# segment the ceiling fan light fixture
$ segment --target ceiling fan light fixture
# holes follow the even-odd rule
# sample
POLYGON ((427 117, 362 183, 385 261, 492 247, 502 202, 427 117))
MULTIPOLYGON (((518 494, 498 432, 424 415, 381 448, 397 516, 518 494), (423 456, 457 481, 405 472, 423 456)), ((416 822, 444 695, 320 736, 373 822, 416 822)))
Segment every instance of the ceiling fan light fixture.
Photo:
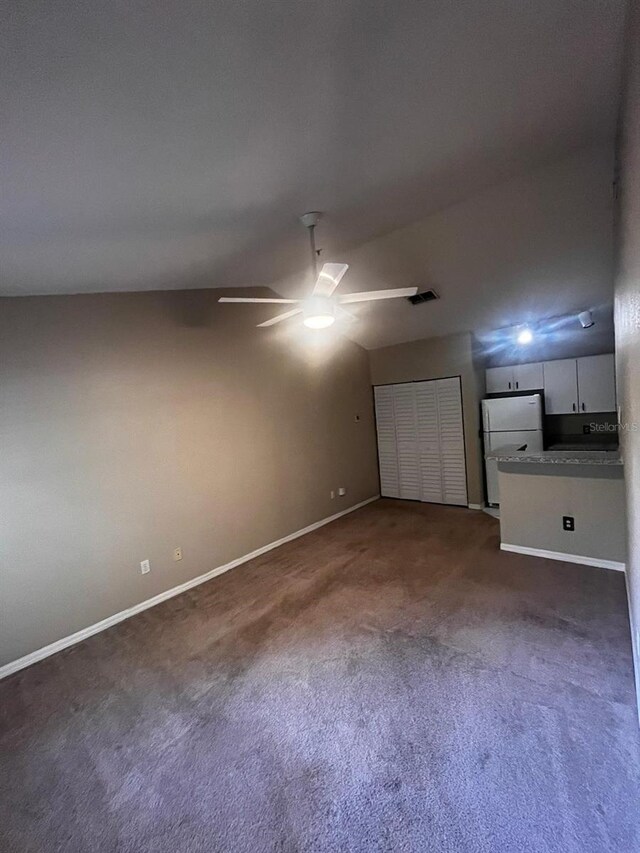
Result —
MULTIPOLYGON (((318 252, 315 245, 314 230, 322 214, 316 211, 304 214, 301 218, 309 233, 312 271, 315 277, 315 284, 311 295, 306 299, 300 299, 248 297, 221 297, 218 302, 265 303, 284 303, 296 306, 260 323, 257 328, 267 328, 297 316, 303 313, 303 324, 310 329, 324 329, 330 327, 338 319, 342 321, 354 321, 356 317, 344 309, 341 305, 356 302, 369 302, 404 297, 413 297, 417 292, 417 287, 395 288, 364 292, 349 293, 342 296, 335 295, 335 291, 348 269, 348 264, 329 262, 323 264, 319 272, 317 268, 318 252)), ((436 294, 429 298, 437 298, 436 294)))
POLYGON ((335 317, 331 315, 313 315, 304 318, 303 322, 306 327, 313 329, 322 329, 327 328, 335 322, 335 317))
POLYGON ((333 302, 330 298, 319 296, 313 296, 304 301, 303 308, 303 322, 306 327, 313 329, 322 329, 327 328, 335 322, 335 306, 333 302))

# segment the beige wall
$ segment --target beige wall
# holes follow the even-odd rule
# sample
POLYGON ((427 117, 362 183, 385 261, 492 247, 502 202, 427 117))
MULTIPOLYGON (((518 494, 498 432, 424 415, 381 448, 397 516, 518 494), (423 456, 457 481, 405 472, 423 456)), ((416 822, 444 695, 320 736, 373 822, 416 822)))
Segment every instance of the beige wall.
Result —
POLYGON ((618 237, 620 252, 615 290, 616 366, 621 423, 630 427, 635 424, 636 430, 629 429, 621 431, 621 444, 625 467, 628 515, 628 555, 627 574, 638 692, 640 698, 640 9, 637 1, 633 6, 628 44, 629 48, 626 81, 626 93, 623 111, 623 132, 621 158, 620 217, 618 237))
POLYGON ((499 465, 500 513, 501 542, 512 545, 590 558, 624 563, 626 558, 626 542, 625 503, 623 469, 616 466, 587 467, 542 464, 523 467, 523 462, 499 465), (570 532, 562 530, 562 518, 565 514, 575 517, 575 530, 570 532))
POLYGON ((266 312, 246 306, 218 306, 215 290, 3 299, 0 312, 1 466, 0 508, 2 551, 0 664, 6 663, 371 496, 379 491, 368 357, 357 345, 335 336, 302 334, 299 324, 267 331, 254 328, 266 312), (330 489, 347 486, 347 497, 330 500, 330 489), (152 573, 141 576, 139 561, 150 558, 152 573), (184 560, 173 563, 172 550, 183 548, 184 560))
POLYGON ((374 385, 441 378, 460 375, 462 386, 468 490, 468 501, 477 504, 484 502, 481 443, 479 438, 480 420, 479 408, 484 379, 481 372, 475 364, 472 351, 472 336, 468 333, 409 342, 369 351, 372 381, 374 385))

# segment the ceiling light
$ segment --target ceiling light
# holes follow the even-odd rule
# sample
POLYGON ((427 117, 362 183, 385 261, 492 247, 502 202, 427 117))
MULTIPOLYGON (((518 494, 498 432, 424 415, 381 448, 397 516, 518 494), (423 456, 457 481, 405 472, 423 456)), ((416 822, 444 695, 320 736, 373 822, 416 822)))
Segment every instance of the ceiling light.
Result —
POLYGON ((526 345, 532 342, 533 338, 533 335, 530 329, 524 327, 519 333, 517 338, 517 342, 521 345, 526 345))
POLYGON ((336 308, 332 299, 325 296, 312 295, 303 302, 303 322, 306 327, 313 329, 323 329, 332 325, 335 320, 336 308))
POLYGON ((335 317, 330 314, 320 314, 318 315, 311 315, 304 318, 303 322, 306 327, 313 329, 322 329, 331 326, 335 321, 335 317))

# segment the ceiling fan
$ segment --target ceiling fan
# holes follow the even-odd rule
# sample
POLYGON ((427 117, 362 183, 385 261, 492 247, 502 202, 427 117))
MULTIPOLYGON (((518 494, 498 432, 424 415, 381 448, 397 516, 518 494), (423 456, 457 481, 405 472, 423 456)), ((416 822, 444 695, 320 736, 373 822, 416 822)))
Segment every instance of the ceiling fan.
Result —
POLYGON ((329 328, 337 319, 355 320, 355 316, 342 308, 344 304, 412 296, 417 293, 418 287, 399 288, 346 294, 342 296, 333 294, 348 269, 348 264, 332 263, 325 263, 318 274, 317 267, 318 253, 316 249, 314 231, 321 216, 320 212, 311 212, 303 215, 300 219, 309 232, 312 261, 312 270, 317 280, 310 296, 303 299, 234 297, 221 297, 218 302, 235 303, 255 303, 288 304, 297 306, 262 323, 258 324, 258 328, 271 326, 303 313, 303 325, 313 329, 329 328))

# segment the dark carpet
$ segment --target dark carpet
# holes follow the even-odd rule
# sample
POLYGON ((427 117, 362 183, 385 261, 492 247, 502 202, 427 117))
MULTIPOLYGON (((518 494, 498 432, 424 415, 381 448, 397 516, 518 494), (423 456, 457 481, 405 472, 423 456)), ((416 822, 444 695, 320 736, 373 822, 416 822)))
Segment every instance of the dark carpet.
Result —
POLYGON ((477 511, 382 500, 1 682, 0 849, 5 853, 133 851, 137 853, 259 853, 263 851, 434 851, 505 853, 595 853, 640 851, 639 744, 623 574, 499 552, 497 522, 477 511))

